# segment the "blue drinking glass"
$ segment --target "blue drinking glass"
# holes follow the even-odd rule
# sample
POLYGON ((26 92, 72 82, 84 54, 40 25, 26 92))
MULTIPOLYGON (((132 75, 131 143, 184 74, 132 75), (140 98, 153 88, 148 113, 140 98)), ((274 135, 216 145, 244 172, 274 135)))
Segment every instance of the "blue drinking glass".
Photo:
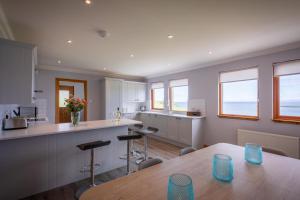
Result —
POLYGON ((246 143, 245 146, 245 160, 250 163, 253 164, 259 165, 261 164, 263 159, 262 156, 262 149, 261 145, 250 143, 246 143))
POLYGON ((215 154, 213 157, 213 177, 218 180, 226 182, 231 182, 233 178, 233 164, 232 159, 230 156, 222 154, 215 154))
POLYGON ((188 176, 184 174, 174 174, 170 176, 169 177, 168 188, 167 199, 170 200, 194 200, 194 193, 192 179, 188 176))

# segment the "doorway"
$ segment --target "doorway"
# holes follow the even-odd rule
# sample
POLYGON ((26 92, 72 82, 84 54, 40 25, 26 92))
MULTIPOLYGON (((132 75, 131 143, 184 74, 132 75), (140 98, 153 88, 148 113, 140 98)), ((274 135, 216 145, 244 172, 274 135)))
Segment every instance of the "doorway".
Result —
MULTIPOLYGON (((66 78, 56 78, 56 106, 55 111, 56 109, 55 116, 55 123, 67 123, 71 122, 71 116, 66 107, 65 103, 65 99, 67 99, 73 96, 76 97, 83 98, 87 100, 87 81, 85 80, 65 79, 66 78)), ((87 106, 86 106, 81 113, 81 121, 87 121, 87 106)))

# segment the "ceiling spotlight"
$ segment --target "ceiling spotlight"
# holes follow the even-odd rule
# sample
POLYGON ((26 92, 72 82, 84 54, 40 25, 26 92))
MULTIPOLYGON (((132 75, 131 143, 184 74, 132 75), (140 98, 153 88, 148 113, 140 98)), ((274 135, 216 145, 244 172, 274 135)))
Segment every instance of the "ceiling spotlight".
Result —
POLYGON ((68 40, 67 42, 68 44, 72 44, 72 40, 68 40))
POLYGON ((90 5, 91 5, 92 1, 90 0, 84 0, 85 4, 90 5))
POLYGON ((167 37, 170 39, 174 38, 174 35, 168 35, 167 37))
POLYGON ((104 68, 102 69, 105 71, 108 69, 104 68))
POLYGON ((60 64, 61 64, 61 60, 58 60, 57 63, 60 64))
POLYGON ((132 58, 135 56, 132 54, 129 56, 132 58))
POLYGON ((211 55, 212 55, 212 51, 209 51, 208 54, 211 55))
POLYGON ((171 66, 170 62, 169 64, 166 65, 171 66))

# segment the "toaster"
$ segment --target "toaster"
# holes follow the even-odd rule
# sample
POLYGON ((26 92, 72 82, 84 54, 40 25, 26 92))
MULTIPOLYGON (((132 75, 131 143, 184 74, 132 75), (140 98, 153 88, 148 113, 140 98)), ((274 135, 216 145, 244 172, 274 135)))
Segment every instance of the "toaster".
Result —
POLYGON ((27 119, 23 118, 10 118, 6 119, 3 119, 2 122, 2 129, 5 130, 6 130, 23 129, 28 127, 27 119))

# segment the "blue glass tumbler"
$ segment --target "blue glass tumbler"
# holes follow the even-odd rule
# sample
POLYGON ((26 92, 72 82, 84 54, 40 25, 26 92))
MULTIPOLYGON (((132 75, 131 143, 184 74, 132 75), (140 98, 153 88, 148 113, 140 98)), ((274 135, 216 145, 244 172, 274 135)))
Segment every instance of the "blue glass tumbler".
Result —
POLYGON ((174 174, 170 176, 169 177, 168 188, 167 199, 170 200, 194 200, 194 193, 192 179, 188 176, 184 174, 174 174))
POLYGON ((249 163, 259 165, 261 164, 263 160, 262 155, 262 149, 261 145, 250 143, 246 143, 245 146, 245 160, 249 163))
POLYGON ((230 156, 222 154, 215 154, 213 157, 213 170, 212 168, 214 178, 220 181, 227 182, 231 182, 233 179, 233 164, 232 159, 230 156))

